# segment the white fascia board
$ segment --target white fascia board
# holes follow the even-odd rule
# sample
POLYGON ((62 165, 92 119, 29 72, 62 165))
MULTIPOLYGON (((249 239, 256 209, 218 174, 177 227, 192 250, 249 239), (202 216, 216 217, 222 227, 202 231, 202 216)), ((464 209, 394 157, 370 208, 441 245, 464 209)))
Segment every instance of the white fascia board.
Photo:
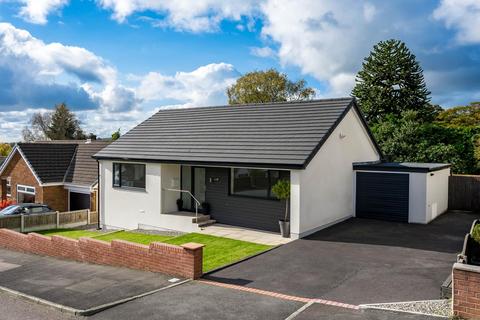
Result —
POLYGON ((27 165, 29 169, 32 173, 40 186, 43 186, 41 181, 40 179, 27 159, 19 147, 16 145, 8 157, 2 165, 1 169, 0 170, 0 174, 1 174, 13 157, 15 152, 18 152, 24 161, 27 165))
POLYGON ((64 187, 71 192, 87 194, 89 194, 93 191, 92 190, 89 186, 82 186, 70 184, 65 184, 64 187))
POLYGON ((0 167, 0 175, 1 175, 6 167, 13 157, 15 153, 18 149, 17 145, 14 146, 14 147, 3 163, 0 167))

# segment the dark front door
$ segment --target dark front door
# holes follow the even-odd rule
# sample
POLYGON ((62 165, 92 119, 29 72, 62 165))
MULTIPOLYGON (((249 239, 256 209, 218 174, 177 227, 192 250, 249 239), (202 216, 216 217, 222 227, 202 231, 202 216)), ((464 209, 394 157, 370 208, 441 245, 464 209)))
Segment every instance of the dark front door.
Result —
MULTIPOLYGON (((181 166, 181 189, 184 190, 190 191, 199 202, 201 203, 205 202, 206 187, 205 172, 205 168, 199 167, 185 166, 181 166)), ((182 193, 181 197, 183 201, 183 209, 193 211, 195 210, 195 202, 191 196, 187 193, 182 193)), ((201 206, 198 207, 201 209, 201 206)))
POLYGON ((361 218, 366 218, 404 222, 408 222, 409 204, 409 174, 382 173, 362 172, 357 172, 356 177, 356 217, 361 218))

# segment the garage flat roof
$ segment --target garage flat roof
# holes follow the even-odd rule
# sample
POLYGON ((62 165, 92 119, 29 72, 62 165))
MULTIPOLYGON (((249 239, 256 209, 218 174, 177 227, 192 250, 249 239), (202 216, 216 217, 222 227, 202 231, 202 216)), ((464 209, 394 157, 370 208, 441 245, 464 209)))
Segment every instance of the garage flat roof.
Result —
POLYGON ((353 170, 379 171, 383 171, 406 172, 429 172, 441 170, 446 169, 451 167, 451 165, 446 163, 427 163, 405 162, 364 162, 360 163, 353 163, 353 170))

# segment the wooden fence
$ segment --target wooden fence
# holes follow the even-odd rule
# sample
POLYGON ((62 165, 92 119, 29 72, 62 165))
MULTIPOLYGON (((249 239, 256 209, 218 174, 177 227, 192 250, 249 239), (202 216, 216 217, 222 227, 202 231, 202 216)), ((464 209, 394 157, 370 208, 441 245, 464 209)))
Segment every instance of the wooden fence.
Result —
POLYGON ((475 175, 453 175, 449 177, 449 209, 455 210, 480 211, 480 176, 475 175))
POLYGON ((61 212, 63 213, 58 212, 46 214, 42 214, 20 215, 0 217, 0 229, 4 228, 22 232, 29 232, 53 229, 62 228, 72 228, 98 223, 98 213, 87 210, 78 210, 80 211, 61 212))

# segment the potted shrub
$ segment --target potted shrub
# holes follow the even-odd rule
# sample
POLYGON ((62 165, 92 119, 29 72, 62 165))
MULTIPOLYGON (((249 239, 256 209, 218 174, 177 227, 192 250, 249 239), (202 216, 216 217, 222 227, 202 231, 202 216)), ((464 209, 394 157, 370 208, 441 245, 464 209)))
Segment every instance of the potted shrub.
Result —
POLYGON ((182 211, 183 207, 183 200, 180 198, 176 200, 176 204, 177 204, 178 211, 182 211))
POLYGON ((273 194, 280 200, 285 200, 285 216, 283 220, 279 220, 280 230, 283 237, 288 238, 290 235, 290 223, 288 217, 288 212, 290 193, 290 182, 284 179, 278 181, 272 188, 273 194))
POLYGON ((469 241, 467 250, 467 255, 468 263, 475 265, 480 265, 480 224, 476 223, 472 229, 471 235, 471 239, 474 241, 469 241))

